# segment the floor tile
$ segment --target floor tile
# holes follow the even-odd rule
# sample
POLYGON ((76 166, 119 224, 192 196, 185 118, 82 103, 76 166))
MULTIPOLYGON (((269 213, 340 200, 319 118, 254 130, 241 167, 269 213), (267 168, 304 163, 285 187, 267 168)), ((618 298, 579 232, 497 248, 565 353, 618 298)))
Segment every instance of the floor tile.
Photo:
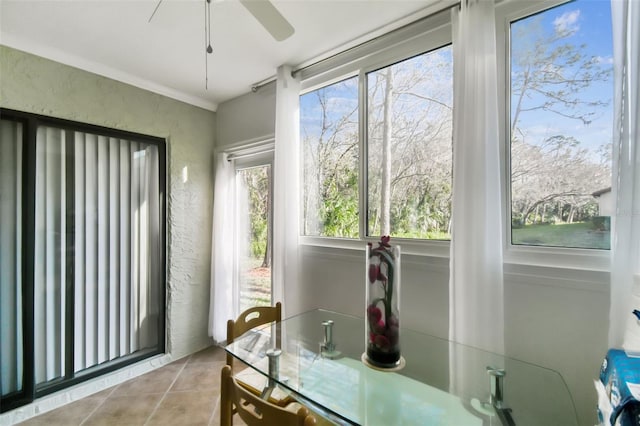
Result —
POLYGON ((125 425, 129 426, 144 425, 147 420, 156 407, 163 395, 161 394, 151 394, 147 395, 112 396, 105 400, 102 404, 83 424, 83 426, 104 426, 125 425))
POLYGON ((178 376, 169 392, 184 391, 197 391, 195 390, 209 391, 214 390, 219 393, 220 385, 220 373, 222 368, 225 364, 224 361, 216 361, 218 362, 196 363, 190 363, 186 364, 178 376))
POLYGON ((216 346, 212 346, 201 351, 195 353, 189 358, 188 363, 214 362, 225 361, 226 359, 226 351, 222 348, 216 346))
POLYGON ((114 386, 109 388, 108 388, 94 394, 90 395, 90 397, 97 398, 101 398, 103 399, 108 398, 117 387, 118 386, 114 386))
POLYGON ((170 365, 180 365, 184 364, 189 360, 190 356, 191 355, 188 355, 181 358, 171 362, 170 365))
POLYGON ((64 406, 30 419, 18 424, 26 426, 36 426, 45 425, 49 426, 58 425, 72 426, 73 425, 80 425, 105 399, 91 396, 68 404, 64 406))
MULTIPOLYGON (((226 352, 221 348, 214 346, 180 359, 153 371, 49 412, 25 421, 20 425, 33 426, 80 426, 106 425, 111 426, 190 425, 219 426, 220 372, 226 361, 226 352)), ((244 425, 241 419, 235 416, 233 425, 244 425)), ((246 368, 242 363, 235 363, 237 371, 246 368)))
POLYGON ((170 387, 184 366, 179 364, 175 365, 169 364, 158 369, 128 381, 121 384, 113 391, 112 396, 119 396, 162 393, 166 392, 170 387))
POLYGON ((158 407, 147 423, 154 426, 177 425, 208 425, 212 416, 218 396, 217 392, 192 391, 186 392, 174 392, 166 394, 158 407))

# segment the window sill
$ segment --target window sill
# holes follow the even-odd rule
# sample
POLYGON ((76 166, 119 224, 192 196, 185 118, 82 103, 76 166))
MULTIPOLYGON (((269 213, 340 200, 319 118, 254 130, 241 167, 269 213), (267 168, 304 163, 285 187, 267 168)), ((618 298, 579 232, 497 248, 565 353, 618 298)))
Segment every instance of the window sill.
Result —
POLYGON ((508 264, 570 269, 599 272, 608 272, 610 269, 610 251, 591 249, 579 249, 547 247, 515 246, 508 246, 504 253, 504 263, 508 264))
MULTIPOLYGON (((449 241, 426 241, 428 240, 412 241, 407 239, 393 238, 394 243, 400 246, 403 254, 419 256, 443 258, 448 258, 450 249, 449 241)), ((359 250, 364 251, 364 248, 367 243, 377 244, 378 238, 373 237, 364 239, 350 239, 344 238, 322 237, 300 236, 299 241, 300 245, 352 250, 359 250)))
MULTIPOLYGON (((515 246, 508 246, 504 252, 504 265, 516 266, 539 267, 598 272, 610 272, 610 251, 586 249, 579 249, 544 247, 515 246)), ((450 241, 412 241, 404 239, 396 239, 395 242, 402 247, 402 253, 419 257, 427 257, 443 259, 448 259, 450 254, 450 241)), ((364 251, 364 247, 367 242, 375 243, 377 238, 357 239, 300 236, 299 243, 304 246, 346 250, 364 251)))

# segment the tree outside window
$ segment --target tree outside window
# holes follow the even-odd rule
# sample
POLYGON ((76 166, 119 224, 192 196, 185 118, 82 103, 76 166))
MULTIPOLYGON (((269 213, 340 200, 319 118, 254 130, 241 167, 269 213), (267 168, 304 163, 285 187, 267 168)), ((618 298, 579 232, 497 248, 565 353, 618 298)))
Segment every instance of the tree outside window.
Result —
POLYGON ((511 182, 512 244, 607 249, 610 245, 607 194, 611 186, 612 95, 613 91, 610 5, 606 2, 576 1, 511 23, 511 182))
POLYGON ((303 147, 304 181, 303 204, 303 235, 358 238, 360 220, 365 220, 367 236, 390 235, 397 237, 425 239, 448 239, 450 230, 452 162, 452 55, 450 45, 368 73, 366 77, 367 114, 366 157, 366 219, 359 212, 359 189, 358 78, 354 77, 313 91, 301 96, 301 139, 303 147))

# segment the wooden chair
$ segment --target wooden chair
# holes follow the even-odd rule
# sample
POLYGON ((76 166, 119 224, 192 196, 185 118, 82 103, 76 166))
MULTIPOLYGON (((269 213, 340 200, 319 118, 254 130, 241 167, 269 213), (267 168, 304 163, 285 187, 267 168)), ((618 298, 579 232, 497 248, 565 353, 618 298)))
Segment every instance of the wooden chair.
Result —
MULTIPOLYGON (((281 303, 278 301, 274 307, 254 307, 246 310, 240 314, 236 320, 228 320, 227 325, 227 345, 232 343, 237 338, 252 328, 272 322, 277 322, 281 321, 281 303)), ((233 356, 227 352, 227 365, 233 367, 233 356)))
MULTIPOLYGON (((281 321, 281 302, 277 302, 274 307, 254 307, 246 310, 240 314, 236 320, 228 320, 227 325, 227 344, 233 343, 235 339, 251 329, 268 323, 281 321)), ((260 398, 264 384, 264 376, 250 369, 246 369, 235 374, 234 381, 248 392, 260 398)), ((282 408, 286 408, 290 413, 292 409, 297 409, 301 405, 294 398, 289 395, 278 395, 271 394, 268 399, 269 403, 282 408)), ((315 414, 318 425, 335 425, 318 413, 313 413, 315 414)), ((233 373, 233 356, 227 352, 227 364, 233 373)), ((231 408, 231 415, 236 414, 236 407, 231 408)), ((279 346, 280 336, 276 336, 277 347, 279 346)))
POLYGON ((316 425, 316 418, 309 414, 309 410, 302 406, 295 412, 279 407, 264 400, 249 391, 238 383, 231 373, 230 365, 225 365, 221 372, 221 393, 220 426, 232 426, 234 411, 249 426, 269 425, 288 426, 311 426, 316 425))
MULTIPOLYGON (((231 343, 238 337, 250 330, 256 327, 273 322, 279 322, 281 319, 281 303, 278 301, 274 307, 256 307, 250 308, 241 313, 236 320, 228 320, 227 325, 227 344, 231 343)), ((247 390, 255 395, 260 396, 264 385, 264 378, 261 374, 249 369, 242 371, 235 371, 234 375, 237 382, 247 390)), ((281 407, 285 407, 294 400, 289 394, 279 399, 276 395, 270 394, 268 400, 269 402, 281 407)), ((233 356, 227 352, 227 359, 226 363, 231 367, 233 373, 233 356)), ((277 346, 279 346, 280 337, 276 335, 277 346)))

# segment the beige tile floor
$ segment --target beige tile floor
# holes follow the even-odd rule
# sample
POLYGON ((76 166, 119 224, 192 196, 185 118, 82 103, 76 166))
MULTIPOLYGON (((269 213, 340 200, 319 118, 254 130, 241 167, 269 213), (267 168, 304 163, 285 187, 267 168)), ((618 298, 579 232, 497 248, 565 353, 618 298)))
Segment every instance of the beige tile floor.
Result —
MULTIPOLYGON (((151 372, 39 416, 30 419, 19 424, 29 426, 42 425, 53 426, 62 425, 66 426, 79 425, 87 426, 100 425, 196 425, 219 426, 220 372, 225 363, 225 350, 214 346, 174 362, 151 372)), ((244 423, 235 416, 234 425, 244 423)))

